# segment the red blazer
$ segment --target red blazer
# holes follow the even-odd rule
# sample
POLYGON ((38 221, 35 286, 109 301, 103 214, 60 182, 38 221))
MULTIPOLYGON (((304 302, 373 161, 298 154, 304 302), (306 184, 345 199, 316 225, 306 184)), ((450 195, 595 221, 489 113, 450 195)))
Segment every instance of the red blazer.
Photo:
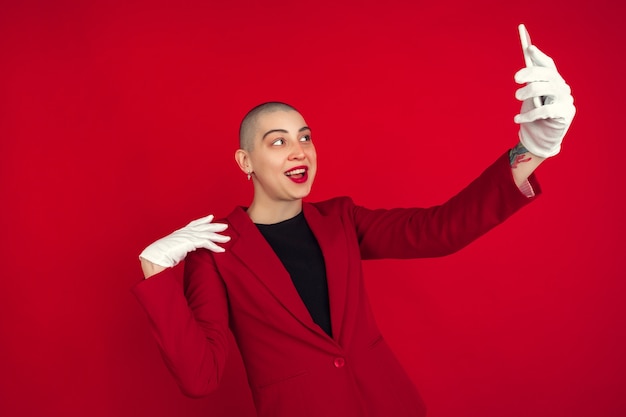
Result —
MULTIPOLYGON (((186 395, 203 396, 216 388, 224 370, 228 329, 232 330, 244 362, 258 415, 265 417, 352 417, 385 417, 424 416, 425 408, 414 386, 388 346, 376 325, 364 286, 361 259, 432 257, 446 255, 463 247, 502 221, 531 200, 522 195, 512 181, 508 159, 505 154, 467 188, 443 205, 425 209, 372 210, 357 206, 347 197, 303 205, 304 215, 322 250, 326 265, 333 339, 314 323, 281 262, 242 208, 238 207, 225 220, 230 225, 226 232, 231 238, 224 254, 200 250, 188 254, 185 264, 184 292, 170 269, 138 284, 133 290, 150 317, 151 327, 162 351, 166 364, 186 395)), ((539 186, 532 177, 533 188, 539 194, 539 186)))

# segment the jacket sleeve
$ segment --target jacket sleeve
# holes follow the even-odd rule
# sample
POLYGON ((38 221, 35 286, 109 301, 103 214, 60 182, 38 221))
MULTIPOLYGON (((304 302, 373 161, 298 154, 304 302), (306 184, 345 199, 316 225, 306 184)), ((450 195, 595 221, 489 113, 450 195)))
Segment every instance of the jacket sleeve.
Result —
POLYGON ((354 206, 352 214, 363 259, 436 257, 447 255, 459 250, 502 222, 522 207, 535 199, 542 192, 533 174, 529 179, 536 196, 530 198, 523 195, 514 183, 507 154, 503 154, 476 179, 459 193, 444 204, 427 208, 375 210, 354 206))
POLYGON ((205 396, 217 388, 222 376, 228 350, 228 309, 226 293, 223 282, 217 273, 211 256, 207 250, 198 250, 189 254, 185 260, 185 276, 183 285, 177 278, 171 268, 139 283, 132 290, 149 317, 151 331, 156 339, 165 363, 185 395, 192 397, 205 396))

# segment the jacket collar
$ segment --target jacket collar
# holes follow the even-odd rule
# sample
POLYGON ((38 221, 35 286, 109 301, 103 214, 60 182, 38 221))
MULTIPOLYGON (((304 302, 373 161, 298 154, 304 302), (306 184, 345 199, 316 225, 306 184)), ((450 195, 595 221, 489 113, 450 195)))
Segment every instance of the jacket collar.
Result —
MULTIPOLYGON (((327 337, 326 333, 313 321, 306 307, 294 286, 290 276, 270 246, 242 207, 237 207, 227 218, 231 240, 229 250, 263 283, 282 306, 304 325, 320 335, 327 337)), ((347 245, 344 234, 336 232, 343 230, 341 222, 336 218, 325 216, 311 203, 303 203, 304 216, 318 242, 324 257, 327 276, 332 330, 334 339, 338 340, 341 333, 341 324, 344 313, 347 291, 346 283, 347 277, 347 245)))

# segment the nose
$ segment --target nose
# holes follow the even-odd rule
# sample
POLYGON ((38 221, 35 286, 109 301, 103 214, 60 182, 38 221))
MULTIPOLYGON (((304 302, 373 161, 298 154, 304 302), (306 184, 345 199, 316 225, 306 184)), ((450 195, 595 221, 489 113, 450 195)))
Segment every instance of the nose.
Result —
POLYGON ((305 158, 305 154, 302 146, 299 142, 295 142, 291 148, 290 152, 289 159, 294 160, 301 160, 305 158))

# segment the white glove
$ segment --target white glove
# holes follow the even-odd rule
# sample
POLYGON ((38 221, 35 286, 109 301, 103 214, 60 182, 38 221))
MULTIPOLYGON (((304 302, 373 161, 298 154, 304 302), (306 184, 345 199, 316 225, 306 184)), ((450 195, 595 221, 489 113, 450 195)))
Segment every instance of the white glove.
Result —
POLYGON ((218 223, 211 223, 213 219, 213 214, 193 221, 186 226, 156 241, 143 250, 139 257, 146 259, 154 264, 166 267, 173 267, 183 260, 188 253, 199 248, 205 248, 214 252, 224 252, 224 249, 214 243, 217 242, 223 243, 229 241, 231 237, 218 234, 223 231, 228 227, 226 224, 218 223))
POLYGON ((517 90, 515 95, 522 103, 520 114, 515 115, 514 122, 520 124, 519 137, 522 144, 528 151, 540 157, 550 157, 556 155, 560 150, 562 140, 572 121, 576 111, 570 89, 558 72, 553 60, 542 52, 535 46, 529 46, 527 52, 535 66, 524 68, 515 74, 515 81, 520 84, 527 83, 527 85, 517 90), (543 97, 543 105, 537 108, 533 103, 533 97, 543 97))

